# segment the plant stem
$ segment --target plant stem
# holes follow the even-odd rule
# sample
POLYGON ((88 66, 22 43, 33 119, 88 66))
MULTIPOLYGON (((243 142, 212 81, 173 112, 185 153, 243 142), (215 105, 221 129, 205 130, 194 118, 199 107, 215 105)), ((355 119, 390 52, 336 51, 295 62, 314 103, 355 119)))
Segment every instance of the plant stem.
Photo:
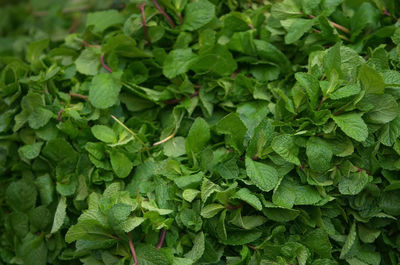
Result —
POLYGON ((129 245, 132 256, 134 261, 134 265, 138 265, 138 263, 136 253, 134 247, 134 245, 132 239, 131 233, 129 231, 128 235, 129 239, 129 245))
POLYGON ((181 25, 183 24, 183 20, 182 15, 180 12, 178 15, 179 21, 181 25))
POLYGON ((145 149, 149 157, 150 157, 150 154, 146 145, 138 136, 137 134, 130 129, 117 118, 113 115, 110 116, 120 125, 126 130, 136 139, 137 139, 137 141, 141 143, 145 149))
MULTIPOLYGON (((332 21, 328 20, 328 21, 331 25, 337 29, 338 29, 344 32, 349 34, 350 32, 351 31, 347 28, 343 26, 332 21)), ((313 19, 316 17, 313 15, 309 15, 310 18, 313 19)))
POLYGON ((156 7, 159 11, 165 18, 173 29, 175 28, 175 24, 171 18, 165 11, 158 3, 157 0, 153 0, 153 2, 156 7))
POLYGON ((60 110, 57 114, 57 119, 60 123, 62 120, 62 114, 64 111, 64 109, 60 109, 60 110))
MULTIPOLYGON (((91 7, 89 6, 80 6, 82 7, 66 8, 62 10, 61 11, 62 14, 74 13, 75 12, 80 12, 88 10, 91 7)), ((34 16, 39 17, 48 15, 50 13, 47 11, 38 11, 33 13, 34 16)))
POLYGON ((174 130, 174 132, 170 135, 163 139, 153 144, 153 146, 155 146, 159 145, 168 141, 174 137, 176 133, 176 130, 174 130))
POLYGON ((161 248, 163 244, 165 239, 166 231, 167 230, 163 229, 162 228, 160 238, 158 243, 156 247, 158 250, 161 249, 161 248))
POLYGON ((138 8, 141 12, 142 17, 142 21, 143 29, 145 38, 149 44, 150 43, 151 43, 150 39, 148 35, 147 24, 146 25, 145 9, 144 10, 145 6, 145 2, 141 3, 143 4, 137 6, 138 8))
POLYGON ((83 40, 82 41, 78 39, 80 41, 81 41, 83 46, 88 47, 99 48, 100 50, 101 46, 100 45, 96 45, 90 44, 87 42, 83 40))
POLYGON ((84 95, 79 94, 71 92, 69 92, 69 95, 72 97, 80 98, 86 100, 88 100, 88 97, 84 95))
POLYGON ((319 111, 323 103, 325 102, 326 98, 324 97, 323 96, 316 110, 319 111))
POLYGON ((113 72, 111 68, 109 66, 108 67, 104 61, 104 54, 103 52, 100 56, 101 65, 102 65, 104 69, 111 73, 113 72))
MULTIPOLYGON (((184 100, 185 98, 183 95, 181 98, 177 99, 173 99, 164 101, 164 104, 170 105, 179 103, 180 102, 184 100)), ((188 96, 191 98, 196 97, 199 93, 199 92, 197 89, 195 92, 188 96)))
POLYGON ((338 111, 333 114, 333 116, 335 116, 339 115, 345 111, 346 110, 342 109, 338 111))

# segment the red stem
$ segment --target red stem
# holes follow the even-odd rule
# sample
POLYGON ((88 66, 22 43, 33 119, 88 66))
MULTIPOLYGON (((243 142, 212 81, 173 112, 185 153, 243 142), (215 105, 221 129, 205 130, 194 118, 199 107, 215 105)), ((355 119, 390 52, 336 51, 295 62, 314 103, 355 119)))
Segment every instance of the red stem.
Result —
POLYGON ((343 108, 342 110, 340 110, 334 113, 333 116, 335 116, 339 115, 345 111, 343 108))
POLYGON ((240 71, 240 70, 238 67, 231 76, 232 79, 235 79, 236 78, 240 71))
POLYGON ((228 210, 233 210, 238 209, 243 207, 243 205, 242 204, 236 205, 238 206, 233 206, 229 204, 227 204, 226 207, 228 210))
POLYGON ((105 70, 106 70, 111 73, 113 72, 111 68, 109 66, 108 67, 104 61, 104 53, 102 53, 100 57, 101 64, 105 70))
POLYGON ((138 263, 136 253, 134 247, 134 245, 132 241, 131 233, 129 231, 128 235, 129 239, 129 245, 132 256, 134 261, 134 265, 138 265, 138 263))
MULTIPOLYGON (((328 21, 331 25, 337 29, 338 29, 346 33, 350 33, 350 30, 347 28, 341 25, 336 23, 329 20, 328 21)), ((310 18, 313 19, 316 17, 313 15, 309 15, 310 18)))
POLYGON ((62 120, 62 114, 64 111, 64 109, 60 109, 60 110, 57 115, 57 118, 60 123, 62 120))
POLYGON ((166 19, 170 25, 173 29, 175 28, 175 24, 171 18, 165 11, 158 3, 157 0, 153 0, 153 2, 156 7, 159 11, 166 19))
POLYGON ((156 247, 159 251, 161 249, 165 239, 166 231, 167 230, 163 229, 162 228, 160 238, 158 243, 156 247))
POLYGON ((94 45, 87 43, 89 42, 83 41, 82 40, 82 45, 86 47, 101 48, 101 46, 99 45, 94 45))
MULTIPOLYGON (((175 104, 177 104, 185 99, 185 98, 183 95, 181 98, 177 99, 173 99, 164 101, 164 104, 170 105, 175 104)), ((196 90, 195 92, 188 96, 191 98, 195 97, 199 94, 199 90, 196 90)))
POLYGON ((137 6, 138 8, 141 12, 142 17, 142 21, 143 29, 145 38, 149 44, 150 43, 151 43, 150 39, 148 35, 147 24, 146 25, 145 9, 144 10, 145 6, 145 2, 141 3, 143 4, 137 6))
POLYGON ((180 12, 178 15, 179 21, 181 25, 183 24, 183 20, 182 15, 180 12))
POLYGON ((326 99, 327 98, 323 97, 322 98, 316 110, 317 111, 319 111, 326 99))
POLYGON ((86 100, 88 100, 88 97, 84 95, 79 94, 70 92, 69 95, 72 97, 80 98, 86 100))

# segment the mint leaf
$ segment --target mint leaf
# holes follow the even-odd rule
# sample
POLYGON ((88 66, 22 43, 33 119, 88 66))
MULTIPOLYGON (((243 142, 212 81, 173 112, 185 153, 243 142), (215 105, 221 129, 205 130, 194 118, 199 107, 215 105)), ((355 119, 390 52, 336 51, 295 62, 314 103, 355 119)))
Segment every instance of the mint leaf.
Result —
POLYGON ((185 11, 183 27, 184 30, 194 31, 202 27, 208 23, 214 18, 215 14, 215 6, 207 0, 198 0, 200 1, 190 3, 186 6, 185 11))
POLYGON ((290 135, 280 135, 275 137, 272 141, 271 146, 273 150, 277 153, 283 158, 289 162, 293 163, 300 166, 300 162, 298 158, 299 149, 296 145, 294 139, 294 137, 290 135))
POLYGON ((278 173, 275 168, 263 163, 253 161, 250 157, 246 157, 245 164, 246 162, 246 171, 248 176, 253 183, 260 189, 267 192, 271 190, 275 187, 278 182, 278 173))
POLYGON ((192 51, 192 49, 188 48, 184 49, 177 49, 170 52, 167 56, 164 61, 163 70, 163 74, 168 78, 173 78, 188 71, 190 67, 197 57, 192 51))
POLYGON ((108 10, 104 11, 100 11, 91 13, 88 14, 86 23, 86 27, 94 26, 93 27, 93 32, 96 33, 101 33, 105 30, 110 27, 118 24, 122 24, 125 20, 123 15, 116 10, 108 10))
POLYGON ((368 129, 360 114, 354 113, 347 113, 349 114, 345 114, 331 117, 333 118, 333 119, 339 127, 345 134, 359 142, 365 141, 368 135, 368 129))
POLYGON ((120 152, 115 149, 111 151, 110 157, 111 163, 113 170, 118 177, 123 178, 127 177, 131 171, 133 167, 133 164, 127 156, 122 152, 120 152))
POLYGON ((191 127, 186 139, 186 153, 188 154, 192 154, 200 152, 205 146, 208 142, 210 138, 210 129, 208 124, 205 120, 201 118, 197 118, 191 127))
MULTIPOLYGON (((92 134, 99 140, 104 142, 107 143, 114 143, 117 141, 116 136, 113 130, 110 128, 106 126, 102 125, 96 125, 91 128, 91 130, 92 134)), ((92 148, 90 147, 88 146, 88 148, 92 148)))
POLYGON ((61 197, 61 198, 58 204, 54 217, 53 224, 51 229, 51 233, 55 233, 56 232, 60 229, 64 222, 64 220, 66 216, 66 208, 67 206, 65 197, 61 197))
POLYGON ((383 77, 374 69, 369 66, 365 64, 360 68, 359 75, 358 77, 366 92, 367 93, 378 94, 382 94, 384 93, 385 85, 383 77))
POLYGON ((105 109, 110 107, 116 104, 122 86, 120 80, 121 73, 116 72, 111 74, 105 73, 96 75, 92 80, 89 89, 89 100, 94 107, 101 109, 105 109))

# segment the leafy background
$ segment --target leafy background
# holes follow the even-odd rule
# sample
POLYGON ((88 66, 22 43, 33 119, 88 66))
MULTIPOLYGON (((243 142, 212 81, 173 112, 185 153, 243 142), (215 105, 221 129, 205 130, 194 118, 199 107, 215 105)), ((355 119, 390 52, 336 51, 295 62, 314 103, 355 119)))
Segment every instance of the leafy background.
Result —
POLYGON ((399 62, 400 32, 397 21, 400 11, 397 1, 312 0, 256 1, 234 0, 84 1, 0 1, 0 264, 227 264, 308 264, 319 265, 342 264, 399 264, 400 169, 399 62))

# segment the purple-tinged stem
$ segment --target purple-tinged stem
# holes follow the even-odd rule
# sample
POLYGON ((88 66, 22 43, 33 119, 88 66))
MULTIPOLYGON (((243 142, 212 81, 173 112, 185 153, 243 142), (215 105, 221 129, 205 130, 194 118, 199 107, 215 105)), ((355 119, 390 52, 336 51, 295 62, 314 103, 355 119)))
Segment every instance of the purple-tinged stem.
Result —
MULTIPOLYGON (((350 30, 347 28, 341 25, 336 23, 329 20, 328 21, 331 25, 337 29, 338 29, 346 33, 350 33, 350 30)), ((309 15, 310 18, 313 19, 316 17, 313 15, 309 15)))
POLYGON ((105 70, 106 70, 111 73, 113 72, 111 68, 109 66, 108 67, 104 61, 104 53, 102 53, 100 57, 101 64, 105 70))
POLYGON ((64 109, 60 109, 60 110, 57 114, 57 119, 60 123, 62 120, 62 114, 64 111, 64 109))
POLYGON ((156 247, 159 251, 162 247, 165 239, 166 231, 167 230, 163 229, 162 228, 160 238, 158 243, 156 247))
POLYGON ((145 2, 141 3, 143 4, 137 6, 138 8, 141 12, 142 17, 142 21, 143 29, 145 38, 149 44, 150 43, 151 43, 150 39, 148 35, 147 24, 146 25, 145 9, 144 10, 145 6, 145 2))
MULTIPOLYGON (((173 99, 164 101, 164 104, 170 105, 173 104, 177 104, 185 99, 185 97, 183 96, 179 99, 173 99)), ((198 96, 199 92, 197 89, 195 92, 188 96, 191 98, 198 96)))
POLYGON ((183 20, 182 15, 180 12, 178 15, 179 21, 181 25, 183 24, 183 20))
POLYGON ((82 40, 82 45, 86 47, 101 48, 101 46, 99 45, 95 45, 87 43, 89 42, 83 41, 82 40))
POLYGON ((130 231, 128 234, 129 240, 129 245, 132 256, 134 261, 134 265, 138 265, 138 263, 136 253, 134 247, 134 245, 132 239, 130 231))
POLYGON ((78 98, 86 100, 88 100, 88 97, 84 95, 79 94, 71 92, 68 94, 72 97, 78 98))
POLYGON ((175 24, 171 18, 165 11, 158 3, 157 0, 153 0, 153 2, 156 7, 159 11, 166 19, 170 25, 173 29, 175 28, 175 24))

